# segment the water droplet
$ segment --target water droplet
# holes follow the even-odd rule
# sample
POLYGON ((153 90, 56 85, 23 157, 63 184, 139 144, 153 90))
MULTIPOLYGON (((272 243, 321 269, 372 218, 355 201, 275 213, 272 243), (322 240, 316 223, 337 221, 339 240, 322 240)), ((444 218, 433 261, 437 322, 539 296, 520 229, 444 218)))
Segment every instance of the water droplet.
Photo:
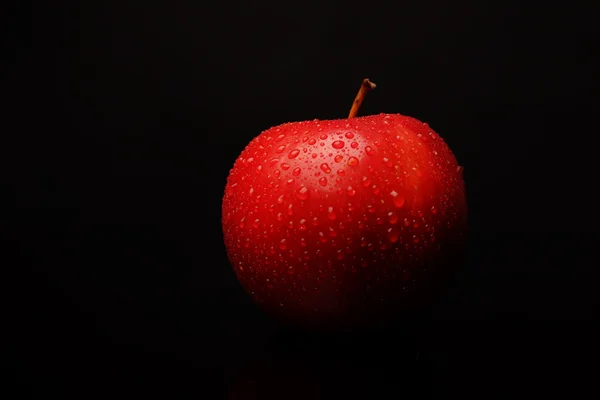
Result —
POLYGON ((325 236, 323 232, 320 232, 318 233, 320 242, 325 243, 329 240, 325 237, 325 236))
POLYGON ((405 203, 405 198, 402 196, 396 196, 395 198, 394 196, 393 202, 396 207, 399 208, 403 207, 403 206, 405 203))
POLYGON ((339 169, 338 171, 337 169, 337 173, 339 176, 343 176, 345 175, 345 171, 343 169, 339 169))
POLYGON ((252 163, 254 160, 254 158, 252 157, 249 158, 245 161, 248 163, 252 163))
POLYGON ((296 181, 295 180, 291 178, 287 180, 287 184, 292 184, 296 181))
POLYGON ((318 217, 314 217, 312 221, 312 225, 315 226, 317 226, 319 224, 318 217))
POLYGON ((413 241, 415 244, 419 242, 419 237, 418 239, 417 235, 413 235, 413 241))
POLYGON ((309 196, 309 191, 307 187, 306 186, 302 186, 296 190, 296 197, 301 200, 307 200, 309 196))
POLYGON ((252 225, 254 228, 258 228, 260 220, 259 222, 259 219, 255 219, 255 220, 252 224, 252 225))
POLYGON ((252 186, 249 191, 249 195, 252 196, 254 192, 254 188, 252 186))
POLYGON ((291 216, 292 214, 293 216, 293 204, 289 204, 287 212, 287 214, 291 216))
POLYGON ((313 159, 316 158, 317 158, 317 154, 316 153, 312 153, 311 156, 313 159))
POLYGON ((260 174, 261 173, 263 168, 262 165, 259 165, 256 170, 257 174, 260 174))
POLYGON ((326 140, 328 137, 328 135, 326 134, 321 134, 320 137, 321 140, 326 140))
POLYGON ((276 159, 272 159, 269 163, 269 166, 273 167, 274 166, 278 163, 279 159, 275 158, 276 159))
POLYGON ((348 166, 356 166, 359 162, 359 161, 356 157, 352 156, 354 157, 350 157, 347 163, 348 166))
POLYGON ((330 220, 334 220, 336 219, 336 215, 334 211, 333 212, 333 207, 329 207, 328 210, 328 217, 330 220))
POLYGON ((275 170, 274 173, 275 177, 279 177, 281 172, 279 170, 275 170))
POLYGON ((346 138, 351 139, 355 136, 354 135, 352 132, 347 132, 345 135, 346 138))
POLYGON ((286 136, 285 134, 281 134, 275 139, 277 143, 278 142, 279 142, 285 138, 286 136))
POLYGON ((395 243, 398 241, 399 237, 399 231, 395 228, 390 228, 388 231, 388 239, 391 243, 395 243))
POLYGON ((312 138, 310 140, 309 138, 308 144, 310 145, 314 145, 316 143, 316 139, 312 138))
POLYGON ((284 151, 286 147, 286 145, 282 145, 280 146, 276 149, 276 153, 280 153, 284 151))
POLYGON ((345 142, 340 140, 337 140, 332 143, 332 147, 336 149, 341 149, 345 146, 345 142))
POLYGON ((341 162, 341 161, 343 158, 343 156, 341 155, 337 155, 334 159, 335 162, 337 163, 341 162))
POLYGON ((299 155, 300 151, 298 149, 294 149, 288 154, 288 158, 293 159, 294 159, 299 155))
POLYGON ((323 177, 319 179, 319 184, 322 186, 326 186, 327 184, 327 179, 324 177, 323 177))
POLYGON ((355 149, 356 148, 360 145, 356 142, 352 142, 351 144, 351 148, 355 149))
POLYGON ((389 223, 393 225, 397 223, 398 219, 398 216, 391 212, 389 214, 388 212, 389 222, 389 223))
POLYGON ((347 190, 347 194, 350 196, 354 196, 356 194, 356 190, 353 188, 351 187, 353 186, 348 186, 347 190))
POLYGON ((405 203, 405 199, 404 197, 399 195, 395 190, 391 190, 390 194, 393 198, 393 202, 396 207, 399 208, 403 207, 405 203))
POLYGON ((245 226, 245 222, 244 224, 245 217, 244 217, 240 220, 239 227, 243 229, 245 226))
POLYGON ((282 239, 279 245, 279 247, 281 250, 285 250, 287 249, 287 245, 285 237, 284 239, 282 239))
POLYGON ((331 171, 331 169, 327 163, 324 163, 320 165, 320 169, 324 172, 329 174, 331 171))
POLYGON ((277 200, 278 203, 281 204, 283 203, 284 199, 284 195, 280 195, 277 200))
POLYGON ((282 213, 278 213, 277 216, 277 220, 280 221, 283 219, 283 215, 282 213))
POLYGON ((298 229, 301 231, 305 231, 307 229, 306 225, 306 221, 305 219, 301 219, 299 222, 299 224, 300 224, 298 229))
POLYGON ((375 153, 374 149, 370 146, 366 146, 365 149, 365 153, 370 156, 373 156, 375 153))
POLYGON ((463 167, 461 166, 457 166, 456 169, 457 172, 460 173, 463 171, 463 167))
POLYGON ((297 167, 292 171, 292 175, 295 176, 299 176, 301 172, 301 169, 298 167, 297 167))
POLYGON ((281 166, 282 169, 284 170, 288 170, 290 167, 290 165, 286 163, 282 163, 281 166))
POLYGON ((431 209, 432 214, 436 214, 437 212, 437 210, 435 206, 432 206, 431 209))

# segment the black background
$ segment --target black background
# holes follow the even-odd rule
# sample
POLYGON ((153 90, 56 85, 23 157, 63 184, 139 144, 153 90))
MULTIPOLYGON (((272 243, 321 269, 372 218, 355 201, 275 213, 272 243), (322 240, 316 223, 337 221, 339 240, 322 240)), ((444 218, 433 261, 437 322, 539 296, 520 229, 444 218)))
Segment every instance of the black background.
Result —
POLYGON ((166 2, 125 0, 108 4, 67 5, 54 2, 6 7, 3 96, 9 103, 3 108, 2 148, 4 208, 2 282, 7 376, 24 398, 106 398, 222 398, 239 384, 245 392, 270 389, 280 399, 312 390, 322 394, 305 398, 376 398, 474 396, 486 398, 529 397, 560 389, 577 398, 596 371, 597 264, 598 214, 594 115, 597 71, 592 63, 597 33, 595 11, 573 2, 537 5, 514 1, 326 2, 166 2), (429 316, 409 323, 403 331, 377 337, 329 339, 289 333, 259 313, 239 286, 227 260, 220 229, 220 205, 227 174, 244 146, 265 128, 292 120, 345 118, 361 80, 367 76, 379 85, 362 106, 360 114, 401 113, 426 121, 446 140, 465 169, 470 215, 468 260, 451 291, 429 316))

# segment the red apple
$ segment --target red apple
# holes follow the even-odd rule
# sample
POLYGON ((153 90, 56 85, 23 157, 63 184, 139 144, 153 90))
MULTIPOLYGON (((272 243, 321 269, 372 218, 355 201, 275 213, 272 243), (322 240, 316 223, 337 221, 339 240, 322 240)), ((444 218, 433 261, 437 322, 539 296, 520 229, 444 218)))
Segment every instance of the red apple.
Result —
POLYGON ((384 114, 356 117, 356 112, 365 93, 375 86, 365 79, 347 119, 292 122, 270 128, 253 139, 237 159, 227 181, 222 206, 222 219, 224 238, 229 258, 240 282, 253 299, 266 310, 294 324, 306 327, 330 327, 349 326, 408 311, 432 301, 433 296, 449 276, 463 250, 467 212, 462 170, 448 145, 429 125, 411 117, 398 114, 384 114))

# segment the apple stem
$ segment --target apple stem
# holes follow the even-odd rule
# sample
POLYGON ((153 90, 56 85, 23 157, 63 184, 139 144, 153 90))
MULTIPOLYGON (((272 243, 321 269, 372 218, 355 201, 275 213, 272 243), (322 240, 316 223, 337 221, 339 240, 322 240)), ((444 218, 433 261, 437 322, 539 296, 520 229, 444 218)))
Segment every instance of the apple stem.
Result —
POLYGON ((368 79, 364 79, 358 92, 352 104, 352 106, 348 116, 348 118, 354 118, 357 114, 360 107, 366 95, 370 90, 375 89, 376 85, 368 79))

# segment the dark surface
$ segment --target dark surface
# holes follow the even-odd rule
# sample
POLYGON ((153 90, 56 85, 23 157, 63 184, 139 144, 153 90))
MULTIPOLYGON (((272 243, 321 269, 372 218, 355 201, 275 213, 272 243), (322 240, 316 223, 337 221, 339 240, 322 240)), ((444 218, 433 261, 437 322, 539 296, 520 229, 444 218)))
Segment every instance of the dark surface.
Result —
POLYGON ((2 93, 9 104, 3 111, 2 145, 4 213, 2 227, 4 318, 6 375, 24 398, 212 398, 244 393, 247 398, 407 398, 470 396, 481 398, 533 397, 561 391, 573 399, 587 391, 597 364, 597 264, 598 219, 595 135, 595 87, 591 51, 597 33, 593 10, 569 5, 536 7, 510 1, 449 3, 425 1, 399 5, 307 2, 253 2, 202 5, 198 2, 121 1, 116 5, 36 4, 32 10, 8 6, 7 57, 2 93), (464 169, 470 210, 470 240, 466 263, 451 290, 430 313, 391 331, 334 338, 289 332, 261 315, 239 286, 227 260, 220 229, 220 205, 227 174, 243 147, 262 130, 286 121, 345 117, 361 80, 367 76, 379 85, 364 103, 360 113, 399 112, 427 121, 450 145, 464 169))

